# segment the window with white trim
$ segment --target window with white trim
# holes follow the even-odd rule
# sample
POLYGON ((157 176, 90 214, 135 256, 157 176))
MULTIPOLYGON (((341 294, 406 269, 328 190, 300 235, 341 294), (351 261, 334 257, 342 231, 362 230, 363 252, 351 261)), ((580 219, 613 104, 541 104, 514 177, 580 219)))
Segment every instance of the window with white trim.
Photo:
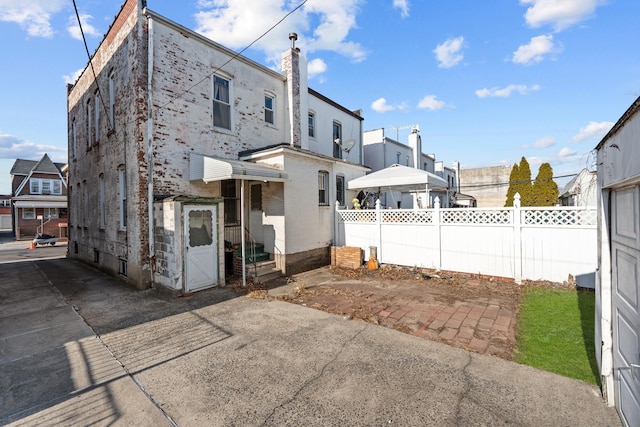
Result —
POLYGON ((118 196, 119 204, 118 202, 119 210, 119 230, 125 230, 127 225, 127 194, 126 171, 122 165, 118 170, 118 196))
POLYGON ((35 213, 35 208, 23 208, 22 211, 22 218, 25 219, 34 219, 36 218, 35 213))
POLYGON ((104 174, 100 174, 98 179, 99 187, 99 227, 104 229, 106 224, 105 219, 105 212, 106 214, 105 205, 105 185, 104 174))
POLYGON ((230 130, 231 128, 231 81, 216 75, 213 75, 213 126, 230 130))
POLYGON ((319 205, 324 206, 329 206, 329 190, 328 192, 329 184, 329 173, 326 171, 318 171, 318 197, 319 197, 318 201, 319 205))
POLYGON ((45 194, 62 195, 62 180, 56 180, 36 178, 30 178, 30 194, 45 194))
POLYGON ((315 138, 315 113, 310 111, 308 114, 308 136, 311 138, 315 138))
POLYGON ((44 208, 44 218, 47 219, 55 219, 59 217, 58 208, 44 208))
POLYGON ((264 121, 270 124, 275 124, 275 97, 265 93, 264 102, 264 121))

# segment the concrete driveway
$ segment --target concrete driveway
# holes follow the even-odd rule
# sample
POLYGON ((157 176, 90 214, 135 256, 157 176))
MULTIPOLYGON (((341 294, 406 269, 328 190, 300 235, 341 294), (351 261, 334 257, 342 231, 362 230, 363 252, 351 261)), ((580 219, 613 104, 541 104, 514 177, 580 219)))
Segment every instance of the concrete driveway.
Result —
POLYGON ((473 353, 375 325, 280 301, 239 297, 230 289, 212 289, 187 298, 167 299, 153 291, 138 292, 80 263, 64 259, 0 265, 0 425, 207 425, 426 425, 621 426, 616 410, 606 407, 596 387, 488 355, 473 353))

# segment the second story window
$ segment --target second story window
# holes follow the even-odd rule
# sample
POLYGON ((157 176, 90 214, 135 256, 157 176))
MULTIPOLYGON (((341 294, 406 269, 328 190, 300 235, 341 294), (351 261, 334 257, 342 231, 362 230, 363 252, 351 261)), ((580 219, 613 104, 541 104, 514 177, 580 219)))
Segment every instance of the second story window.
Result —
POLYGON ((108 84, 109 88, 109 108, 108 112, 109 118, 109 126, 111 131, 115 129, 115 75, 113 70, 109 76, 109 80, 108 84))
POLYGON ((96 144, 99 140, 100 132, 100 107, 101 105, 100 100, 100 96, 99 91, 96 91, 94 95, 94 110, 95 114, 94 127, 94 141, 96 144))
POLYGON ((214 75, 213 78, 213 92, 214 90, 213 99, 214 97, 213 106, 213 123, 215 127, 231 130, 231 115, 230 92, 231 87, 230 81, 221 77, 214 75))
POLYGON ((333 158, 342 158, 342 128, 340 123, 333 121, 333 158))
POLYGON ((264 121, 271 124, 275 124, 275 98, 269 95, 265 95, 264 108, 264 121))
POLYGON ((87 125, 86 129, 87 133, 87 148, 91 148, 93 144, 93 107, 90 99, 87 103, 86 112, 86 121, 87 125))
POLYGON ((312 138, 315 138, 315 115, 313 112, 309 112, 308 115, 308 136, 312 138))
POLYGON ((57 180, 34 178, 30 178, 30 194, 45 194, 62 195, 62 184, 61 180, 57 180))

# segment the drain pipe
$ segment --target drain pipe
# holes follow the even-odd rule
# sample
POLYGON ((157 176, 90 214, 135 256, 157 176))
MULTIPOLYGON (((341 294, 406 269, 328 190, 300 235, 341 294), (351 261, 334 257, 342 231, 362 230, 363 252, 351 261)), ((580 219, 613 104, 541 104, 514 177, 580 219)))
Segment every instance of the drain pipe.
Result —
POLYGON ((152 92, 153 84, 153 47, 154 43, 153 22, 152 18, 148 16, 148 65, 147 94, 148 98, 147 113, 147 152, 148 174, 147 194, 148 204, 148 258, 150 269, 150 281, 152 288, 154 283, 155 265, 155 253, 154 226, 153 204, 154 200, 153 173, 153 151, 154 147, 153 140, 153 96, 152 92))

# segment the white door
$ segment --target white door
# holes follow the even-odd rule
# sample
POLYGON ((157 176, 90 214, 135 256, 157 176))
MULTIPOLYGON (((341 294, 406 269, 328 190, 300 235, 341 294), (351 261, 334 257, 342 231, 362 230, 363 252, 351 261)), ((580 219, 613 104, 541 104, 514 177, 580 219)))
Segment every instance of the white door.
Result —
POLYGON ((217 285, 218 277, 217 235, 216 220, 217 206, 185 206, 184 210, 185 262, 185 292, 195 291, 217 285))
POLYGON ((640 186, 636 185, 611 192, 611 238, 613 289, 613 314, 614 374, 615 390, 614 394, 616 406, 623 421, 627 426, 640 426, 640 369, 631 365, 640 365, 640 195, 640 186))

